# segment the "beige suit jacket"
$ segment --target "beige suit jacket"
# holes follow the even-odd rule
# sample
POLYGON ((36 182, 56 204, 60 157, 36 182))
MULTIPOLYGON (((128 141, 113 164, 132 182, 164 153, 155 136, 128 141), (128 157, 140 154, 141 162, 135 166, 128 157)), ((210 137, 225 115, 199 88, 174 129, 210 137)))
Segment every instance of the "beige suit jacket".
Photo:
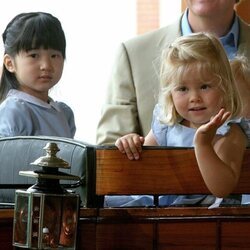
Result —
MULTIPOLYGON (((105 104, 103 105, 101 117, 97 127, 97 144, 114 144, 115 140, 119 137, 129 133, 135 132, 145 137, 150 130, 153 109, 158 100, 159 82, 158 74, 160 67, 160 58, 162 50, 174 41, 177 37, 181 36, 181 17, 178 21, 168 26, 143 35, 138 36, 120 45, 118 51, 108 87, 105 104)), ((240 19, 240 33, 238 51, 240 54, 244 54, 250 59, 250 27, 240 19)))

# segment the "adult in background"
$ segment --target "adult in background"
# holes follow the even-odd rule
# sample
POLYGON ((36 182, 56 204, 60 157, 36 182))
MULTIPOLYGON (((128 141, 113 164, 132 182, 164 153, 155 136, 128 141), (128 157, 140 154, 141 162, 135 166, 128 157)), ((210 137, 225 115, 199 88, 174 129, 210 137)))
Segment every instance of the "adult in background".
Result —
POLYGON ((107 91, 106 101, 103 107, 101 117, 97 127, 97 144, 114 144, 117 138, 132 132, 145 136, 150 130, 153 109, 157 101, 159 89, 159 81, 158 77, 159 65, 159 60, 162 50, 174 41, 177 37, 196 32, 211 32, 220 38, 229 58, 232 59, 237 53, 246 56, 250 61, 250 26, 245 23, 235 12, 234 7, 240 1, 234 0, 212 0, 208 1, 192 0, 186 0, 187 8, 175 23, 168 26, 136 37, 123 43, 119 47, 107 91))

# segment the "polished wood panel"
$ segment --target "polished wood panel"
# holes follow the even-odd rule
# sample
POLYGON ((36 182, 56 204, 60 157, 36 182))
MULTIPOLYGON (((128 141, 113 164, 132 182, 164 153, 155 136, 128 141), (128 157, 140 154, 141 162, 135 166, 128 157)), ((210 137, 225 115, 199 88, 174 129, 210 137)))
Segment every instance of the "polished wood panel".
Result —
POLYGON ((97 249, 96 246, 96 222, 98 214, 98 210, 95 208, 81 208, 79 214, 79 221, 78 230, 77 249, 80 250, 93 250, 97 249))
POLYGON ((145 207, 113 208, 100 208, 98 215, 99 218, 105 218, 111 221, 115 221, 116 219, 121 218, 128 220, 145 220, 152 218, 163 221, 164 219, 167 220, 173 218, 195 218, 199 217, 206 218, 215 217, 222 218, 248 218, 250 215, 250 206, 236 206, 222 207, 211 209, 206 208, 208 207, 183 207, 145 207))
MULTIPOLYGON (((250 207, 244 207, 223 207, 215 209, 210 209, 198 207, 147 208, 100 208, 98 214, 96 209, 86 208, 81 208, 78 230, 78 239, 77 250, 111 249, 171 249, 175 250, 188 249, 236 249, 249 249, 250 243, 250 239, 249 235, 250 229, 250 207)), ((0 214, 5 213, 5 216, 0 216, 0 236, 1 244, 0 249, 9 250, 13 249, 12 244, 12 234, 13 210, 6 211, 0 210, 0 214), (6 214, 9 214, 8 218, 6 214)))
POLYGON ((231 250, 246 249, 250 249, 250 219, 248 215, 248 218, 242 218, 241 220, 237 221, 238 220, 232 221, 227 221, 222 223, 221 226, 221 249, 224 250, 231 250))
POLYGON ((129 161, 126 156, 121 154, 117 149, 109 150, 97 150, 96 155, 96 193, 99 194, 140 194, 166 194, 175 192, 176 193, 192 193, 198 190, 202 192, 208 193, 208 191, 201 176, 192 150, 168 150, 164 149, 154 150, 143 150, 140 161, 129 161), (192 179, 196 179, 197 180, 193 183, 192 179))
MULTIPOLYGON (((205 184, 202 178, 198 167, 193 149, 168 149, 164 148, 155 150, 150 147, 149 148, 145 147, 141 155, 141 159, 137 161, 128 160, 126 156, 122 154, 116 149, 97 149, 96 154, 96 194, 100 195, 111 194, 196 194, 200 193, 205 194, 210 193, 205 184)), ((250 188, 249 184, 250 176, 250 172, 248 169, 250 165, 250 151, 248 148, 245 154, 241 178, 237 187, 233 193, 250 193, 250 188)))
POLYGON ((78 230, 78 234, 77 249, 80 250, 93 250, 97 249, 96 246, 96 223, 92 221, 93 222, 84 220, 83 222, 80 218, 80 220, 78 230))
POLYGON ((104 222, 99 222, 97 226, 96 237, 96 243, 97 249, 101 250, 108 249, 131 249, 152 250, 153 248, 154 233, 153 230, 154 226, 151 222, 150 224, 136 223, 123 222, 118 220, 118 221, 112 223, 104 222))
POLYGON ((15 249, 12 245, 13 227, 13 210, 11 209, 0 209, 0 249, 7 250, 11 250, 15 249))
MULTIPOLYGON (((213 209, 205 207, 157 207, 105 208, 100 204, 96 203, 94 207, 81 208, 79 213, 80 217, 78 225, 77 250, 88 250, 145 249, 154 250, 163 249, 172 250, 221 249, 226 250, 235 249, 249 249, 250 243, 250 206, 221 207, 213 209)), ((192 192, 207 192, 207 189, 200 175, 195 158, 193 149, 177 149, 144 147, 141 161, 130 161, 114 147, 97 147, 95 157, 95 164, 91 165, 93 171, 88 172, 90 180, 96 183, 96 190, 91 188, 88 197, 113 193, 155 193, 168 192, 176 193, 185 191, 192 192)), ((0 249, 8 250, 13 249, 12 242, 13 209, 0 209, 0 249)), ((250 150, 248 148, 244 157, 242 173, 239 184, 235 192, 250 193, 250 150)))
POLYGON ((193 221, 182 221, 181 223, 177 220, 172 222, 166 223, 159 223, 158 229, 159 241, 158 245, 158 249, 163 250, 163 249, 180 250, 187 249, 194 250, 201 250, 199 249, 205 250, 216 249, 216 242, 217 228, 216 230, 217 224, 215 220, 215 222, 199 221, 191 220, 193 221))

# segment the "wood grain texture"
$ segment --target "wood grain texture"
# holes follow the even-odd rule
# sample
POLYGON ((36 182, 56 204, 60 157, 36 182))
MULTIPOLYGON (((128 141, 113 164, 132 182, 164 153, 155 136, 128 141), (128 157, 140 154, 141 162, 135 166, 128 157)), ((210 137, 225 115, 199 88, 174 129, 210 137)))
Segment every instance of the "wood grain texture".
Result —
MULTIPOLYGON (((113 148, 114 149, 97 149, 96 154, 96 195, 115 194, 199 194, 208 194, 210 193, 205 184, 200 173, 196 160, 193 149, 168 149, 164 148, 155 150, 151 148, 144 148, 140 160, 136 161, 128 160, 126 156, 120 153, 117 149, 113 148)), ((250 187, 249 183, 250 177, 250 151, 248 148, 245 154, 240 181, 233 193, 250 193, 250 187)))

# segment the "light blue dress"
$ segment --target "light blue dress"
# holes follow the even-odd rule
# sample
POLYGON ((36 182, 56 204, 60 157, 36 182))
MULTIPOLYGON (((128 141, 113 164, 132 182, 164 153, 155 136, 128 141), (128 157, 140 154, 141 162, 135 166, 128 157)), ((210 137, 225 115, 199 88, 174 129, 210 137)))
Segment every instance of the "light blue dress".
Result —
POLYGON ((11 89, 8 94, 5 100, 1 103, 0 108, 0 136, 4 137, 15 136, 29 136, 27 135, 35 136, 37 135, 54 136, 73 138, 76 130, 73 112, 69 106, 62 102, 56 102, 51 99, 49 103, 44 102, 37 98, 21 91, 11 89))
MULTIPOLYGON (((152 128, 153 133, 157 142, 160 146, 183 147, 194 147, 193 141, 195 133, 195 129, 184 126, 179 123, 172 126, 166 125, 160 122, 160 112, 161 110, 158 104, 157 104, 154 109, 153 113, 152 128)), ((169 195, 165 196, 159 196, 159 205, 163 206, 170 205, 192 205, 196 204, 205 205, 212 205, 215 201, 216 197, 212 195, 169 195)), ((144 195, 142 196, 135 195, 133 196, 106 196, 104 204, 106 206, 153 206, 153 197, 144 195)), ((217 130, 216 135, 225 135, 229 131, 231 123, 235 123, 239 124, 248 137, 250 139, 250 133, 249 122, 242 118, 236 120, 232 120, 224 124, 217 130)), ((223 204, 231 204, 240 203, 240 199, 231 198, 223 199, 223 204)))

